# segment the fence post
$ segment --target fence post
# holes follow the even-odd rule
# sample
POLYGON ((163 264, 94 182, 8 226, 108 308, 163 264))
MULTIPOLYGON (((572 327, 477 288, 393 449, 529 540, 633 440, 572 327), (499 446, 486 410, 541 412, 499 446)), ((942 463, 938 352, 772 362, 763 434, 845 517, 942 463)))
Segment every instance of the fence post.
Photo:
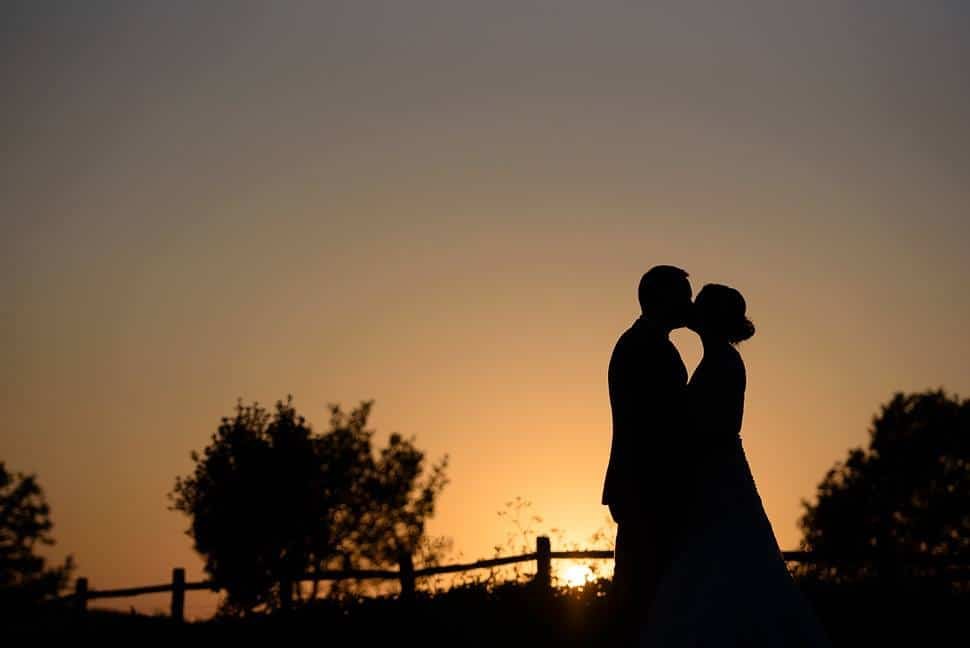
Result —
POLYGON ((87 609, 88 591, 88 579, 83 577, 78 577, 75 583, 75 598, 74 602, 76 611, 81 614, 85 613, 87 609))
POLYGON ((285 614, 290 612, 292 610, 293 590, 293 582, 288 574, 285 574, 281 579, 279 584, 280 590, 280 611, 285 614))
POLYGON ((171 616, 174 622, 184 622, 185 586, 185 572, 184 568, 173 568, 172 575, 171 616))
POLYGON ((537 536, 536 543, 537 571, 535 581, 540 589, 545 590, 551 589, 551 543, 549 537, 545 536, 537 536))
POLYGON ((401 589, 401 599, 408 602, 413 601, 415 596, 415 572, 412 557, 410 553, 402 553, 399 558, 399 566, 401 589))

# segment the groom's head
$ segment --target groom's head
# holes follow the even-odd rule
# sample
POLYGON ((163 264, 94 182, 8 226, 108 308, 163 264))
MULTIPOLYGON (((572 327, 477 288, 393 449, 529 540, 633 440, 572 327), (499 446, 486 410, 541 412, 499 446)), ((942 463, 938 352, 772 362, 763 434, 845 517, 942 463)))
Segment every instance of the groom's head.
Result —
POLYGON ((638 294, 643 315, 663 328, 673 329, 685 326, 691 303, 692 291, 686 271, 672 266, 660 265, 652 268, 644 274, 640 280, 638 294))

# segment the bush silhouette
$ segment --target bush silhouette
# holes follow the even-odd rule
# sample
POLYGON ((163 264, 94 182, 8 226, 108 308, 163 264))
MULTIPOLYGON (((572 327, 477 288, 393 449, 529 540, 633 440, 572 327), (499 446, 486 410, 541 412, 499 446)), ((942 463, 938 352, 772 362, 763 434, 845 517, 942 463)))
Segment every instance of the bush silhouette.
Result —
POLYGON ((227 591, 219 611, 226 614, 243 614, 277 609, 292 598, 298 601, 317 597, 318 583, 308 592, 292 585, 298 578, 326 569, 387 565, 412 554, 424 537, 425 520, 433 514, 435 499, 445 484, 446 459, 434 465, 424 478, 424 454, 409 440, 395 434, 375 458, 372 447, 372 431, 365 428, 372 404, 366 401, 348 413, 332 405, 329 431, 317 435, 289 400, 277 402, 272 414, 258 405, 238 405, 234 416, 225 418, 201 455, 193 452, 194 474, 177 478, 171 496, 173 508, 192 518, 188 533, 205 561, 205 571, 227 591))
POLYGON ((35 552, 39 545, 51 545, 55 542, 50 534, 53 524, 50 518, 50 509, 35 476, 8 472, 4 463, 0 461, 0 608, 8 614, 36 604, 57 594, 64 586, 74 566, 71 557, 67 558, 63 566, 49 568, 45 560, 35 552))
POLYGON ((942 390, 921 393, 895 395, 873 420, 868 449, 851 449, 846 460, 833 466, 818 487, 816 503, 803 502, 805 512, 799 523, 804 533, 802 548, 845 562, 821 563, 808 571, 819 578, 843 582, 856 582, 875 579, 941 576, 939 567, 928 561, 913 561, 914 557, 937 559, 943 564, 948 558, 970 555, 970 401, 948 396, 942 390))

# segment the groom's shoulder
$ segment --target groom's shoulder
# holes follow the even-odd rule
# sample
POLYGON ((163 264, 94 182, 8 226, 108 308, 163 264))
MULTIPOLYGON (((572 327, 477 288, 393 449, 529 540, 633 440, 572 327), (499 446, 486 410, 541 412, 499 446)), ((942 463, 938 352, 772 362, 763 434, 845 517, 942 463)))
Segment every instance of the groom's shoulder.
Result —
POLYGON ((635 324, 622 332, 617 339, 614 345, 610 362, 611 366, 618 362, 622 362, 623 359, 637 353, 637 349, 640 345, 638 338, 639 336, 635 324))
POLYGON ((645 331, 643 326, 639 325, 639 321, 636 321, 620 334, 614 347, 618 349, 642 344, 645 340, 645 331))
POLYGON ((621 354, 652 354, 665 351, 665 346, 669 344, 669 340, 655 334, 638 320, 621 333, 614 346, 614 355, 621 354))

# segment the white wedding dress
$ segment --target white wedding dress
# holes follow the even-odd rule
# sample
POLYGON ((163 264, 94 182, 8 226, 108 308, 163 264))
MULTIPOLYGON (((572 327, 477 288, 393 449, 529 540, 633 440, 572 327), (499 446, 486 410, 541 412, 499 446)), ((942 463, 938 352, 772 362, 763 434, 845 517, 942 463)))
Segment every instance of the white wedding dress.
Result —
POLYGON ((690 475, 693 496, 691 532, 663 578, 641 632, 642 648, 789 648, 829 648, 829 642, 813 610, 791 578, 759 496, 739 436, 744 393, 744 368, 738 353, 731 347, 713 352, 707 350, 687 389, 695 422, 692 456, 698 454, 697 471, 690 475))

